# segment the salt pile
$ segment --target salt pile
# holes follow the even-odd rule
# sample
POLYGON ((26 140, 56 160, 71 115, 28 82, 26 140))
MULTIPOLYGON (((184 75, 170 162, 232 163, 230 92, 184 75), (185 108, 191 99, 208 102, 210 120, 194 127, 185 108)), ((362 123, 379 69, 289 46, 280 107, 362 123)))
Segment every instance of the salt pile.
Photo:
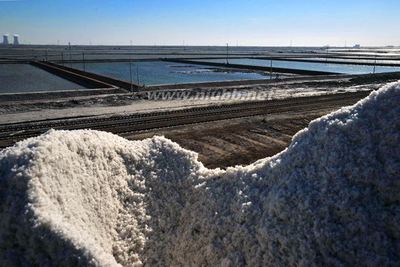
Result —
POLYGON ((39 137, 26 140, 0 152, 0 266, 51 266, 55 264, 67 266, 133 266, 137 265, 186 266, 324 266, 375 266, 400 265, 400 83, 386 86, 355 105, 313 121, 308 128, 298 133, 287 150, 271 158, 264 159, 245 167, 240 166, 223 170, 209 170, 197 161, 197 155, 164 138, 158 137, 142 141, 129 141, 108 133, 93 131, 51 131, 39 137))

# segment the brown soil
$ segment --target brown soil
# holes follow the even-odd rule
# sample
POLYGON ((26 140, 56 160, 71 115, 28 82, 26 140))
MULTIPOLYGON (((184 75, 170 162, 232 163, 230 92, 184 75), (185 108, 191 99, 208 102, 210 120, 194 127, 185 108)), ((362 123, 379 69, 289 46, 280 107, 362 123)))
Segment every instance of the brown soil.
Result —
POLYGON ((260 116, 249 118, 236 119, 223 121, 176 127, 162 130, 148 132, 131 136, 124 136, 130 139, 142 139, 158 135, 162 135, 178 143, 185 148, 199 153, 199 160, 206 166, 210 168, 225 168, 231 166, 248 164, 260 159, 274 155, 285 149, 291 141, 293 135, 308 125, 310 121, 328 113, 336 109, 331 107, 317 110, 299 111, 294 111, 283 114, 275 115, 260 116))

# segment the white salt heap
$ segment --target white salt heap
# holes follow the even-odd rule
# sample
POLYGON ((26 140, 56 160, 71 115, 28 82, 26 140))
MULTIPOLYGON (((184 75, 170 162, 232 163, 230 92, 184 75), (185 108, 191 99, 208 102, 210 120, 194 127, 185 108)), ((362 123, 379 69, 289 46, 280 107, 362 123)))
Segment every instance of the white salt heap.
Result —
POLYGON ((400 83, 386 86, 350 108, 345 108, 312 122, 307 129, 297 134, 288 149, 272 158, 261 160, 252 165, 221 170, 209 170, 197 161, 197 156, 163 137, 133 142, 108 133, 92 131, 51 131, 39 137, 29 139, 0 152, 0 266, 56 266, 131 266, 135 265, 190 266, 394 266, 400 263, 400 83))

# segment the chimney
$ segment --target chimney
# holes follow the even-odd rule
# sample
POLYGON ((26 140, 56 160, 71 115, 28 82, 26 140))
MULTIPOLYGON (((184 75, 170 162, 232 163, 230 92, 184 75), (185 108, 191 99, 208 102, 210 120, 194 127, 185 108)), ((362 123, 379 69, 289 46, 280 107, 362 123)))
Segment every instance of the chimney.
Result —
POLYGON ((19 35, 15 34, 13 37, 13 44, 15 45, 19 45, 19 35))
POLYGON ((3 37, 3 45, 8 45, 9 43, 8 38, 8 34, 4 34, 3 37))

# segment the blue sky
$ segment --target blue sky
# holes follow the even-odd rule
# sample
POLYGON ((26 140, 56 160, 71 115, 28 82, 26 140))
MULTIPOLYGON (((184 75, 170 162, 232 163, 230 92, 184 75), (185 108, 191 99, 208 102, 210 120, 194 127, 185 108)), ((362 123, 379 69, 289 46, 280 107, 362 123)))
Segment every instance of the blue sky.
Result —
POLYGON ((19 34, 24 43, 65 44, 69 41, 73 44, 129 44, 131 39, 135 45, 169 45, 173 44, 200 45, 222 45, 226 43, 244 45, 288 45, 292 42, 296 46, 342 45, 359 43, 363 45, 400 45, 400 15, 400 0, 337 0, 333 1, 317 0, 196 0, 192 1, 186 0, 63 0, 0 0, 0 33, 19 34))

